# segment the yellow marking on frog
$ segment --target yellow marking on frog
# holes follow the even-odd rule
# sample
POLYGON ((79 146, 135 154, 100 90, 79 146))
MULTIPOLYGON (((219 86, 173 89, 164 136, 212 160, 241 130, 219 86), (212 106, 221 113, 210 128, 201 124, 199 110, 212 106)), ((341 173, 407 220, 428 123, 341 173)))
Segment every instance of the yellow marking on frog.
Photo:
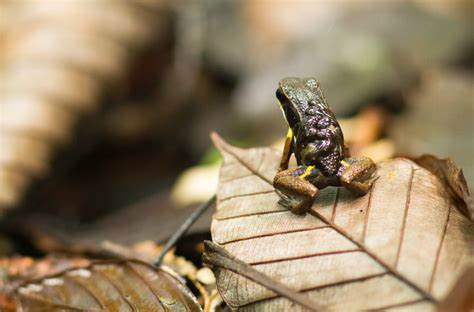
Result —
POLYGON ((308 166, 305 171, 301 176, 300 174, 300 178, 304 178, 311 174, 311 171, 316 167, 314 166, 308 166))
POLYGON ((287 139, 288 139, 292 140, 293 138, 293 132, 291 127, 289 127, 287 134, 287 139))
POLYGON ((289 125, 286 114, 283 108, 283 106, 278 100, 278 105, 283 115, 285 120, 288 125, 289 127, 289 125))
POLYGON ((344 160, 340 160, 342 161, 340 163, 346 167, 349 167, 351 165, 349 163, 344 160))
POLYGON ((283 154, 283 160, 284 158, 287 162, 289 160, 290 154, 291 145, 293 140, 293 132, 291 128, 288 128, 288 131, 287 136, 285 142, 283 154))
POLYGON ((287 169, 291 154, 293 153, 293 149, 292 145, 293 141, 293 132, 291 128, 289 126, 287 136, 285 140, 284 147, 280 164, 280 167, 279 171, 287 169))

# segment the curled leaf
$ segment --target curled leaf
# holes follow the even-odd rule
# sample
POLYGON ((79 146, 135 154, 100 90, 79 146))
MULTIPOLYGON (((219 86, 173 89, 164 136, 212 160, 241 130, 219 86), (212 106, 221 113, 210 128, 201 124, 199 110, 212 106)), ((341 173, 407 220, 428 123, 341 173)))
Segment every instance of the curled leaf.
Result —
MULTIPOLYGON (((213 134, 214 142, 224 156, 217 196, 217 208, 211 228, 212 239, 229 253, 278 282, 303 293, 314 302, 331 310, 352 310, 401 308, 412 310, 435 310, 465 269, 474 263, 474 228, 471 221, 465 217, 455 207, 446 188, 436 176, 409 160, 400 158, 383 162, 378 165, 377 173, 379 177, 368 194, 362 197, 355 197, 343 188, 328 188, 321 191, 310 212, 305 215, 295 215, 278 204, 279 197, 275 192, 271 182, 279 164, 280 152, 268 148, 240 149, 229 145, 213 134)), ((246 311, 266 311, 298 309, 292 302, 269 289, 231 270, 215 267, 218 289, 228 306, 246 311)))
POLYGON ((451 158, 444 159, 440 159, 432 155, 426 154, 413 159, 417 164, 431 172, 440 179, 447 189, 456 203, 458 208, 460 209, 462 213, 472 220, 474 220, 474 208, 470 196, 468 186, 463 173, 462 169, 457 166, 451 158))

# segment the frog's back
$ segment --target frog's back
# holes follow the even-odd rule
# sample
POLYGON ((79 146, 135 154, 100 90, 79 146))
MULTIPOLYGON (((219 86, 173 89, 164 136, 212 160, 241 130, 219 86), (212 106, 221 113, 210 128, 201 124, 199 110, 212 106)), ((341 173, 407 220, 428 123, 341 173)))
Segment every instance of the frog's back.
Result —
POLYGON ((325 140, 330 146, 325 145, 325 150, 318 154, 320 156, 310 161, 310 165, 315 165, 328 175, 334 175, 340 166, 340 161, 344 159, 345 155, 343 134, 334 114, 330 109, 316 79, 312 78, 285 78, 280 85, 284 88, 283 90, 295 105, 296 113, 298 120, 298 133, 295 133, 297 142, 295 149, 298 162, 309 165, 308 160, 303 159, 305 156, 298 153, 298 149, 303 148, 308 144, 313 143, 317 144, 325 140))

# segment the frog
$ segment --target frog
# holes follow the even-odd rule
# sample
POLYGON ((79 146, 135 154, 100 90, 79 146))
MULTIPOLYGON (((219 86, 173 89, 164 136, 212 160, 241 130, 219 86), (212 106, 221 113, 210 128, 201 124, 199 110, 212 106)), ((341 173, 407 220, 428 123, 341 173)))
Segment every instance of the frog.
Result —
POLYGON ((290 77, 280 80, 276 93, 278 102, 288 126, 288 132, 285 141, 282 155, 278 170, 273 180, 273 185, 280 197, 279 204, 287 208, 295 214, 304 214, 310 210, 320 190, 329 186, 338 187, 343 187, 355 195, 360 196, 367 194, 376 179, 375 173, 376 166, 373 160, 368 157, 351 157, 349 150, 345 144, 343 132, 334 114, 330 108, 321 90, 320 84, 316 78, 303 78, 290 77), (289 161, 293 153, 296 160, 296 167, 289 169, 289 161))

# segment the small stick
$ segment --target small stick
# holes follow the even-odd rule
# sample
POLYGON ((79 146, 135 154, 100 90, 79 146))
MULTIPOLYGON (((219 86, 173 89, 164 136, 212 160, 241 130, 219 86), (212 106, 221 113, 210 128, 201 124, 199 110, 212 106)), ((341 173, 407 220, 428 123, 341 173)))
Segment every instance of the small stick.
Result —
POLYGON ((316 304, 301 293, 298 292, 260 272, 246 263, 227 252, 227 251, 218 245, 210 241, 205 241, 205 252, 203 255, 203 261, 206 266, 213 268, 223 268, 245 277, 302 306, 314 312, 324 310, 328 310, 321 306, 316 304))
POLYGON ((216 202, 216 195, 214 195, 205 203, 200 206, 190 214, 176 232, 172 235, 163 248, 160 254, 157 259, 153 264, 159 267, 165 255, 181 238, 202 214, 210 207, 216 202))

